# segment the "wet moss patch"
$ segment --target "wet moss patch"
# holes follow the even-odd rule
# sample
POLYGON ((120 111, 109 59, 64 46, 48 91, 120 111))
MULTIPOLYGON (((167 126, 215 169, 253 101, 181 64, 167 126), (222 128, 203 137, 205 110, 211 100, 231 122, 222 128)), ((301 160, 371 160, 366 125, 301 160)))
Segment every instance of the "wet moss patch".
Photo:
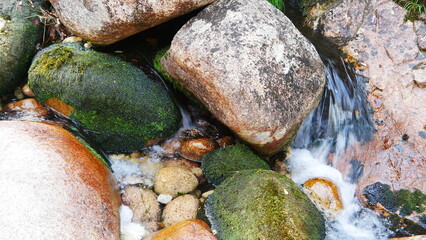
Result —
POLYGON ((44 103, 54 97, 70 108, 69 117, 85 128, 92 139, 106 151, 111 152, 128 152, 142 149, 148 140, 169 137, 178 128, 180 121, 180 114, 161 82, 150 78, 141 70, 126 62, 116 57, 110 56, 100 52, 86 49, 76 42, 67 44, 56 44, 40 52, 34 59, 29 72, 29 85, 35 93, 38 100, 44 103))

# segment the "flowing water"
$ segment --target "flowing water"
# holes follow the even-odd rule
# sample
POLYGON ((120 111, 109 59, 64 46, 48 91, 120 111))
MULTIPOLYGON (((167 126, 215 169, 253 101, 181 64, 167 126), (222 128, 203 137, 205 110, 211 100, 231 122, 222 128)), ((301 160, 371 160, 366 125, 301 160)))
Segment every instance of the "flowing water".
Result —
POLYGON ((297 184, 302 184, 306 181, 313 178, 321 178, 329 180, 335 183, 339 190, 344 209, 335 220, 326 222, 327 234, 326 239, 331 240, 343 239, 352 240, 367 240, 386 239, 391 233, 386 227, 386 223, 375 213, 370 210, 363 208, 355 197, 355 193, 357 173, 359 169, 355 169, 350 176, 343 176, 334 166, 338 165, 348 147, 353 147, 356 141, 368 141, 371 137, 374 129, 370 115, 369 106, 366 100, 366 93, 363 79, 354 75, 351 70, 343 61, 337 62, 327 59, 325 63, 327 78, 327 85, 322 99, 317 108, 312 111, 304 121, 297 135, 292 144, 292 150, 288 162, 292 178, 297 184))

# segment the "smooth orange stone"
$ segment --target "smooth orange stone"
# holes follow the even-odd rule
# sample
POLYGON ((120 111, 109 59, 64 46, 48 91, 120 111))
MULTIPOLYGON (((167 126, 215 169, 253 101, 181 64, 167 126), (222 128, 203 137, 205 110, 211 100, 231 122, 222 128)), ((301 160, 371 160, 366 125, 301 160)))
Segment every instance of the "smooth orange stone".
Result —
POLYGON ((180 151, 181 156, 188 159, 198 161, 200 161, 203 156, 208 153, 218 148, 218 144, 212 140, 207 138, 200 138, 198 139, 194 139, 186 141, 182 144, 180 151))
POLYGON ((73 107, 64 103, 60 100, 56 98, 51 98, 44 102, 44 104, 50 107, 68 117, 69 117, 71 113, 74 109, 73 107))
POLYGON ((100 240, 119 239, 119 212, 120 198, 116 181, 106 166, 72 135, 62 128, 42 123, 18 121, 0 121, 0 239, 63 239, 100 240))
POLYGON ((191 220, 186 220, 175 224, 160 231, 154 235, 150 238, 147 239, 150 240, 206 240, 215 240, 217 239, 212 232, 208 225, 204 222, 200 220, 196 219, 189 219, 191 220))
POLYGON ((48 110, 35 99, 33 98, 29 98, 15 102, 12 102, 7 104, 7 109, 13 111, 26 112, 34 115, 38 117, 42 117, 47 115, 48 114, 48 110))

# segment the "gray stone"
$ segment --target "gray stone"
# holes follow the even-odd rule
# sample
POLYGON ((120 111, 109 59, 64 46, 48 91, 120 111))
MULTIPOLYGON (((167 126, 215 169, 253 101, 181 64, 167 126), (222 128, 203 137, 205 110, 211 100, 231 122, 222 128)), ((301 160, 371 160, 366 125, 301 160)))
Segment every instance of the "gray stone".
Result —
POLYGON ((61 22, 66 26, 68 30, 80 37, 96 44, 105 45, 113 43, 146 29, 167 21, 213 2, 214 0, 133 0, 110 0, 106 1, 102 0, 50 0, 50 1, 59 15, 61 22))
POLYGON ((223 0, 212 4, 180 29, 172 41, 171 47, 160 61, 164 70, 198 98, 214 116, 226 125, 240 137, 262 153, 269 154, 276 152, 289 142, 306 115, 317 105, 323 91, 325 76, 321 59, 312 44, 308 42, 285 15, 266 1, 250 0, 223 0))

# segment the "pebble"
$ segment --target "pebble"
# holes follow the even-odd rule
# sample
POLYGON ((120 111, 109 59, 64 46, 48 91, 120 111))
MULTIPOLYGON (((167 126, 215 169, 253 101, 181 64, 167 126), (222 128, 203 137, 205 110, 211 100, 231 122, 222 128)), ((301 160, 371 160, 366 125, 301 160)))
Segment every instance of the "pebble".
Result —
POLYGON ((212 231, 206 223, 200 220, 196 219, 191 219, 189 220, 183 221, 166 228, 144 239, 145 240, 183 240, 181 239, 190 240, 217 240, 212 231))
MULTIPOLYGON (((152 190, 140 187, 133 186, 129 186, 124 189, 124 193, 122 197, 123 204, 129 206, 133 213, 132 221, 139 223, 155 223, 159 220, 160 216, 160 206, 157 200, 157 196, 152 190)), ((157 229, 150 229, 151 231, 157 229)))
POLYGON ((218 148, 218 144, 214 141, 208 138, 200 138, 198 139, 194 139, 183 142, 183 143, 180 150, 180 155, 185 158, 196 161, 201 161, 201 158, 206 154, 218 148))
POLYGON ((47 115, 48 114, 48 110, 35 99, 33 98, 29 98, 15 102, 8 103, 6 106, 7 110, 21 112, 30 115, 34 117, 43 117, 47 115))
POLYGON ((171 195, 164 194, 160 194, 159 196, 158 194, 157 200, 159 203, 164 204, 165 204, 165 205, 169 203, 173 198, 171 195))
POLYGON ((74 36, 70 37, 68 37, 63 40, 62 43, 72 43, 81 42, 83 41, 82 38, 74 36))
POLYGON ((159 170, 155 177, 154 184, 154 189, 157 194, 166 194, 171 195, 175 197, 180 193, 188 193, 194 191, 198 185, 198 181, 194 174, 186 168, 180 167, 166 167, 159 170))
POLYGON ((180 196, 171 201, 165 208, 162 215, 163 221, 164 226, 167 227, 185 220, 193 219, 196 218, 199 205, 199 201, 196 197, 192 195, 186 194, 187 195, 180 196))
POLYGON ((22 92, 27 96, 29 97, 33 97, 31 98, 35 97, 35 95, 31 88, 27 85, 29 84, 25 84, 22 88, 22 92))

